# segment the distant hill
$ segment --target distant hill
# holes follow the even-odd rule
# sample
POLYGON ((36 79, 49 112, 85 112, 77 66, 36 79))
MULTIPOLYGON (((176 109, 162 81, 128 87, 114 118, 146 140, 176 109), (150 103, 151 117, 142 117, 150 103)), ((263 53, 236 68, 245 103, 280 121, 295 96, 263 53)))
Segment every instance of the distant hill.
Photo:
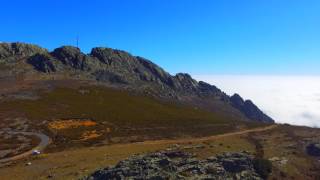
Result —
POLYGON ((244 100, 237 94, 230 97, 216 87, 207 83, 194 80, 190 75, 183 73, 179 73, 173 76, 151 61, 141 57, 132 55, 124 51, 101 47, 93 48, 89 54, 85 54, 75 47, 69 46, 63 46, 50 52, 44 48, 35 45, 22 43, 0 43, 0 78, 14 77, 18 77, 38 79, 53 79, 55 78, 64 79, 92 80, 103 85, 109 85, 118 88, 139 93, 143 95, 150 96, 165 100, 186 104, 209 111, 222 113, 233 118, 246 121, 251 121, 272 123, 275 121, 265 114, 250 100, 244 100))

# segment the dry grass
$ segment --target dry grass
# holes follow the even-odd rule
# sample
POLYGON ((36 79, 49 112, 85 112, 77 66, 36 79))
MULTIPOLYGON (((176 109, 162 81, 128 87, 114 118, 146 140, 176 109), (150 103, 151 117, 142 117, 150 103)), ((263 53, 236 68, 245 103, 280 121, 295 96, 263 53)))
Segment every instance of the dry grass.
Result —
POLYGON ((271 159, 281 159, 273 162, 274 170, 271 179, 280 177, 284 179, 316 179, 316 177, 320 175, 318 169, 315 169, 315 159, 312 158, 305 153, 305 144, 304 146, 305 139, 313 138, 314 137, 319 136, 320 132, 319 130, 317 131, 307 128, 292 126, 283 125, 276 128, 270 131, 267 131, 262 133, 254 134, 255 138, 260 142, 263 147, 264 154, 264 158, 271 159))
POLYGON ((12 180, 10 179, 20 180, 47 179, 48 175, 53 175, 55 179, 62 179, 66 180, 70 179, 78 179, 94 171, 98 168, 116 164, 119 161, 126 158, 131 155, 139 153, 143 153, 156 151, 161 149, 165 149, 168 145, 160 144, 156 145, 140 144, 122 144, 120 145, 112 145, 108 146, 92 147, 82 148, 74 150, 68 150, 61 152, 46 154, 39 157, 31 160, 27 160, 11 167, 4 168, 0 168, 1 179, 6 180, 12 180), (33 162, 31 166, 25 166, 25 162, 29 161, 33 162))

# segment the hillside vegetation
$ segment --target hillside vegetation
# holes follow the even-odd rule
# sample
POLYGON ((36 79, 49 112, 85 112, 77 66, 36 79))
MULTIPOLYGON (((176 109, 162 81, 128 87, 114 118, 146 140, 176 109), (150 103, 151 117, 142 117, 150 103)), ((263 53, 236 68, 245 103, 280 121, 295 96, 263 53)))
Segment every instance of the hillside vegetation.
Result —
POLYGON ((181 105, 170 102, 165 102, 149 97, 137 95, 128 92, 116 90, 110 88, 91 86, 92 87, 68 88, 57 88, 51 91, 40 93, 40 97, 35 100, 12 100, 0 104, 0 110, 4 113, 14 110, 19 112, 25 116, 29 120, 33 127, 43 128, 56 139, 56 143, 62 145, 66 142, 81 144, 96 142, 114 143, 126 141, 138 141, 147 139, 164 138, 171 138, 187 136, 203 136, 221 133, 236 130, 237 127, 256 126, 262 124, 253 122, 239 121, 222 114, 205 111, 189 106, 181 105))

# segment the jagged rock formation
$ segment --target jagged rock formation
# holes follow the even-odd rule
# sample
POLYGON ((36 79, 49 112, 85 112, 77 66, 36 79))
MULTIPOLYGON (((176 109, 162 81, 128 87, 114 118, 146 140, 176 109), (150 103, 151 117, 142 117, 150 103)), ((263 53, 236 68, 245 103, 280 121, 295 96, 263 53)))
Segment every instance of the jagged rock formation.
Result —
POLYGON ((138 56, 134 56, 124 51, 107 48, 96 47, 92 49, 91 53, 87 54, 82 53, 78 48, 70 46, 63 46, 51 52, 34 45, 19 43, 0 43, 0 63, 26 63, 25 69, 29 64, 31 71, 23 71, 27 73, 41 73, 49 76, 53 74, 68 74, 72 76, 81 74, 81 77, 97 81, 108 84, 117 85, 158 97, 190 104, 197 107, 204 108, 211 111, 220 111, 243 120, 251 120, 265 122, 273 122, 273 120, 262 112, 249 100, 245 101, 238 95, 230 97, 214 86, 204 82, 198 82, 189 75, 184 73, 178 73, 174 77, 155 64, 148 60, 138 56))
POLYGON ((47 50, 38 46, 34 45, 27 44, 21 43, 0 43, 0 59, 1 61, 10 62, 15 62, 20 59, 19 58, 31 56, 38 53, 46 53, 47 51, 47 50))
POLYGON ((273 120, 262 112, 251 100, 243 100, 243 99, 240 95, 236 94, 230 97, 230 99, 231 101, 233 106, 238 109, 245 114, 248 118, 253 119, 259 119, 264 122, 272 122, 273 120))
POLYGON ((199 160, 193 157, 191 154, 179 151, 164 151, 143 155, 139 155, 131 157, 126 160, 120 161, 116 166, 99 170, 94 173, 85 179, 90 180, 119 179, 219 179, 223 180, 226 179, 238 179, 257 180, 262 179, 255 170, 252 156, 244 152, 242 153, 227 153, 203 160, 199 160))

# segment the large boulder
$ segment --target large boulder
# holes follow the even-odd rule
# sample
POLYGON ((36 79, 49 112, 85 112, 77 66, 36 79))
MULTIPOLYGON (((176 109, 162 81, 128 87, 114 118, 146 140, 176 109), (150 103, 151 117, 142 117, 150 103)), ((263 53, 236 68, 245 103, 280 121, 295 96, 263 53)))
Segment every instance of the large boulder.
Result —
POLYGON ((320 157, 320 143, 309 143, 311 144, 307 145, 306 150, 309 155, 313 156, 320 157))
POLYGON ((221 156, 218 156, 218 157, 222 163, 223 166, 226 171, 233 172, 239 172, 244 171, 253 167, 252 161, 252 157, 244 155, 243 153, 228 153, 221 156))

